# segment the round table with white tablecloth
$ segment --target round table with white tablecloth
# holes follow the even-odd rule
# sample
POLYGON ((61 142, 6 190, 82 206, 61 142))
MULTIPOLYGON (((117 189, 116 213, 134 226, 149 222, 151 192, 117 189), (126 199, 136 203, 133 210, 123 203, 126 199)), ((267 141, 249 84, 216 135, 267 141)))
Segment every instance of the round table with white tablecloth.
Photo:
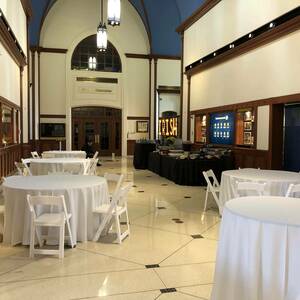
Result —
POLYGON ((286 193, 290 184, 296 184, 300 183, 300 174, 295 172, 268 170, 255 169, 249 168, 244 168, 246 169, 230 170, 222 172, 220 192, 219 198, 220 206, 219 210, 221 214, 226 202, 234 198, 232 186, 233 181, 251 181, 255 182, 266 183, 266 191, 267 195, 278 196, 285 196, 286 193))
POLYGON ((43 158, 39 159, 29 158, 31 159, 26 159, 25 162, 30 164, 30 168, 32 175, 48 175, 48 173, 63 172, 68 172, 74 174, 83 174, 88 161, 87 159, 73 158, 43 158))
POLYGON ((260 197, 244 197, 234 199, 226 203, 223 214, 220 232, 220 238, 217 255, 214 284, 211 300, 300 300, 300 257, 299 253, 300 245, 300 199, 268 196, 260 197))
POLYGON ((14 245, 21 243, 27 245, 30 241, 30 214, 26 198, 26 194, 35 195, 64 195, 68 212, 72 214, 70 221, 71 229, 74 241, 86 241, 92 239, 99 225, 100 220, 98 215, 94 216, 92 212, 94 208, 104 203, 109 203, 109 198, 107 182, 104 178, 96 176, 72 175, 49 176, 14 176, 6 178, 3 185, 4 189, 5 209, 5 224, 3 238, 4 243, 14 245))
POLYGON ((51 151, 45 151, 42 153, 42 157, 45 158, 78 158, 85 159, 86 157, 86 152, 84 151, 63 151, 53 150, 51 151))

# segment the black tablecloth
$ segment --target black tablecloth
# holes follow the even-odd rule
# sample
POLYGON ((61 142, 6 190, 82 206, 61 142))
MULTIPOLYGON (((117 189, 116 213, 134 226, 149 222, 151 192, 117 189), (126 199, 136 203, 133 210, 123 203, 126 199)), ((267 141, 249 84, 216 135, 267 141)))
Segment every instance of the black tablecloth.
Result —
POLYGON ((212 169, 216 175, 216 176, 220 182, 222 170, 223 171, 233 168, 233 161, 231 156, 225 156, 219 159, 215 158, 211 159, 183 159, 183 160, 174 158, 167 155, 162 155, 153 152, 149 154, 149 170, 150 170, 180 185, 197 186, 206 186, 205 180, 201 172, 212 169))
POLYGON ((156 149, 156 145, 154 144, 149 144, 137 143, 135 144, 134 153, 134 158, 133 163, 135 168, 138 169, 147 169, 148 167, 148 157, 149 153, 154 151, 156 149))

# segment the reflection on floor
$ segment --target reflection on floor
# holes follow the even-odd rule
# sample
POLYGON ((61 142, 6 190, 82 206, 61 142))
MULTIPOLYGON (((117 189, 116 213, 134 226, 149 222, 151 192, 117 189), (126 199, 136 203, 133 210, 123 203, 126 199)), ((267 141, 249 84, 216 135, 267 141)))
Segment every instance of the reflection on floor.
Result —
POLYGON ((179 186, 148 171, 132 169, 132 159, 120 159, 114 162, 105 160, 97 172, 100 176, 107 172, 125 174, 128 181, 133 180, 135 186, 129 195, 129 210, 131 229, 131 235, 120 245, 113 243, 115 236, 111 234, 100 239, 98 243, 79 243, 75 249, 66 249, 63 262, 55 257, 38 257, 33 260, 28 258, 28 248, 23 246, 13 247, 0 246, 0 299, 56 299, 104 299, 109 300, 118 299, 122 300, 131 299, 135 300, 174 299, 182 300, 197 299, 209 299, 212 285, 220 219, 213 209, 202 215, 205 191, 202 187, 191 187, 179 186))

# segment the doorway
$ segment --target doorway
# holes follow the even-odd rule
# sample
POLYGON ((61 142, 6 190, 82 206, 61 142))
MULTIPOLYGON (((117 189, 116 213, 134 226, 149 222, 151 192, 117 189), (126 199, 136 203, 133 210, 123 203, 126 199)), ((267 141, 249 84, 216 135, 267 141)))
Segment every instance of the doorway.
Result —
POLYGON ((72 109, 72 150, 81 150, 83 146, 89 142, 93 143, 92 144, 93 151, 99 151, 99 155, 104 156, 111 156, 113 152, 116 156, 121 156, 122 128, 122 111, 119 109, 104 107, 77 107, 72 109))

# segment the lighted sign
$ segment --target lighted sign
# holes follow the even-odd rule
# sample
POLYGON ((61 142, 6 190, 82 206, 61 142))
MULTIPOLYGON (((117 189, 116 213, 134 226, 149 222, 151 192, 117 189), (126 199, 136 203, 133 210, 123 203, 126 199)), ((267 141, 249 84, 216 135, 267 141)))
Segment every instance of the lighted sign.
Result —
POLYGON ((178 117, 171 117, 169 118, 160 118, 159 123, 159 135, 166 137, 170 136, 177 137, 178 133, 178 117))
POLYGON ((233 144, 234 130, 234 113, 232 112, 229 112, 225 113, 219 113, 211 114, 210 117, 210 143, 215 144, 223 144, 228 145, 233 144))

